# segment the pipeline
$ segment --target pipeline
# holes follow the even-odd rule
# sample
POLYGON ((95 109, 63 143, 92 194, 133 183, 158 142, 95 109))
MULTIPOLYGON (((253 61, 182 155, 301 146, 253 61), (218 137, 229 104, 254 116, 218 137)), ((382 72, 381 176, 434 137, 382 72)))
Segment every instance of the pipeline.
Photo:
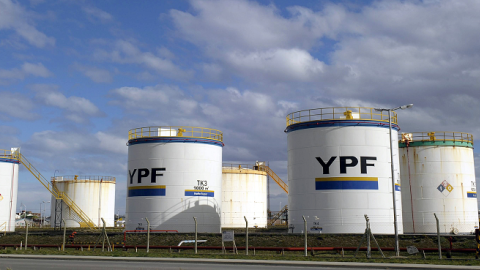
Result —
MULTIPOLYGON (((147 233, 149 231, 147 230, 125 230, 124 233, 124 237, 123 239, 125 244, 126 242, 126 234, 127 232, 132 233, 139 233, 143 232, 147 233)), ((178 233, 178 231, 176 230, 150 230, 150 233, 155 232, 159 232, 174 233, 178 233)))
MULTIPOLYGON (((249 246, 249 249, 252 249, 266 251, 304 251, 304 247, 257 247, 249 246)), ((357 247, 308 247, 306 251, 341 251, 342 249, 345 251, 355 251, 357 247)), ((449 252, 468 253, 475 253, 477 249, 471 248, 457 248, 453 249, 447 248, 442 248, 442 252, 451 251, 449 252)), ((194 246, 149 246, 150 249, 181 249, 185 250, 194 249, 194 246)), ((220 250, 224 249, 233 251, 234 247, 208 246, 198 246, 197 249, 212 250, 220 250)), ((94 248, 95 245, 79 244, 66 244, 65 248, 74 248, 78 249, 82 248, 94 248)), ((37 244, 33 245, 29 245, 32 249, 33 247, 40 248, 58 248, 62 245, 48 244, 37 244)), ((118 245, 117 248, 130 249, 138 248, 142 249, 146 249, 146 245, 118 245)), ((8 247, 19 248, 21 244, 0 244, 0 248, 4 248, 8 247)), ((432 252, 438 252, 438 248, 418 248, 419 251, 432 252)), ((394 247, 381 247, 382 251, 394 251, 394 247)), ((361 247, 359 251, 366 251, 368 247, 361 247)), ((378 251, 377 247, 371 247, 371 251, 378 251)), ((237 250, 245 250, 245 247, 236 247, 237 250)), ((400 248, 400 251, 407 251, 407 248, 400 248)), ((103 245, 97 245, 96 248, 101 248, 103 245)))

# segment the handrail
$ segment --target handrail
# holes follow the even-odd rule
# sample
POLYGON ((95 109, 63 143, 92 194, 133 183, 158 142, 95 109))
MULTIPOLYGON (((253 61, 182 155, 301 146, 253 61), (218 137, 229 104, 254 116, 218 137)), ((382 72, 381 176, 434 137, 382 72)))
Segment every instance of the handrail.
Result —
POLYGON ((263 163, 259 163, 258 168, 259 171, 263 171, 267 173, 288 195, 288 185, 284 182, 281 179, 276 173, 271 170, 268 166, 264 165, 264 161, 263 163))
POLYGON ((288 205, 285 205, 281 210, 270 219, 270 226, 272 226, 287 210, 288 212, 288 205))
POLYGON ((4 233, 4 235, 6 235, 7 229, 7 222, 5 222, 0 225, 0 233, 2 230, 4 233), (1 228, 4 227, 3 231, 2 229, 1 228))
POLYGON ((115 183, 116 182, 116 178, 111 176, 100 176, 80 175, 67 175, 65 176, 59 176, 51 177, 51 180, 54 181, 94 181, 111 182, 115 183))
POLYGON ((218 141, 223 142, 223 134, 221 131, 214 129, 199 127, 177 126, 155 126, 151 127, 145 127, 137 128, 129 130, 128 140, 141 138, 164 137, 183 137, 196 138, 209 139, 218 141))
POLYGON ((437 131, 433 132, 420 132, 404 133, 400 135, 400 141, 403 142, 407 141, 411 142, 422 141, 424 142, 429 141, 442 141, 465 142, 473 144, 474 142, 473 135, 469 133, 460 132, 446 131, 437 131))
MULTIPOLYGON (((379 121, 388 123, 388 111, 377 111, 373 108, 365 107, 329 107, 327 108, 318 108, 314 109, 304 110, 293 112, 287 115, 286 119, 286 123, 287 127, 291 125, 304 122, 314 121, 341 120, 368 120, 379 121)), ((392 111, 392 124, 397 124, 397 116, 396 112, 392 111)))
POLYGON ((68 195, 63 192, 61 192, 42 175, 25 157, 17 151, 11 153, 12 159, 17 160, 25 166, 34 176, 52 195, 55 199, 59 199, 63 201, 67 206, 75 212, 78 216, 88 227, 96 229, 97 227, 93 221, 88 217, 68 195))
POLYGON ((4 159, 19 160, 14 157, 14 152, 10 150, 8 150, 0 149, 0 159, 4 159))

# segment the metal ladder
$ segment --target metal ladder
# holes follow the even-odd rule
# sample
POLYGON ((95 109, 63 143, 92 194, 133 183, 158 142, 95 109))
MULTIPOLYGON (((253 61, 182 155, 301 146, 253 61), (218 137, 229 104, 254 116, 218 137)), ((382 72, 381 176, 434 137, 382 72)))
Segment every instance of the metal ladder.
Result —
POLYGON ((264 162, 259 162, 257 163, 258 169, 259 171, 263 171, 267 173, 288 195, 288 185, 284 182, 281 179, 276 173, 267 166, 266 166, 264 162))
POLYGON ((284 214, 288 211, 288 205, 285 205, 281 210, 270 219, 270 226, 271 226, 284 214))
POLYGON ((24 155, 23 155, 18 152, 12 152, 12 157, 17 160, 27 168, 33 175, 52 195, 56 199, 62 200, 75 214, 79 217, 81 226, 88 227, 93 229, 97 229, 96 225, 78 206, 68 195, 63 192, 58 190, 55 185, 53 185, 27 160, 24 155))

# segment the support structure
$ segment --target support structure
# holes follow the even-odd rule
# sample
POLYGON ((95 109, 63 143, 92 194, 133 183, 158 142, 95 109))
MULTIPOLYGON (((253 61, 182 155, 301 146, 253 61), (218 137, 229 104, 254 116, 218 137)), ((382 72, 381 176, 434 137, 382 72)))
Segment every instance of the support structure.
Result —
POLYGON ((55 199, 54 202, 55 205, 54 206, 55 211, 54 214, 54 220, 53 225, 55 231, 57 229, 60 230, 62 229, 62 222, 63 218, 62 213, 63 213, 62 200, 60 199, 55 199))
POLYGON ((442 254, 440 238, 440 233, 439 220, 435 212, 434 215, 434 216, 436 220, 437 233, 438 249, 439 255, 439 259, 442 259, 442 254))
POLYGON ((150 237, 150 223, 147 217, 144 219, 146 219, 147 225, 147 243, 146 252, 149 253, 149 249, 150 237))
POLYGON ((308 242, 307 233, 307 224, 305 216, 302 216, 302 217, 304 221, 304 256, 308 256, 308 251, 307 253, 308 245, 307 247, 308 242))
POLYGON ((245 215, 244 217, 246 224, 246 241, 245 239, 246 243, 246 249, 245 247, 246 251, 246 255, 248 255, 248 221, 245 215))
POLYGON ((194 249, 194 253, 197 254, 197 244, 198 240, 197 235, 197 218, 195 217, 193 217, 195 224, 195 240, 194 249))
POLYGON ((106 232, 106 224, 103 218, 101 218, 103 225, 102 231, 97 240, 94 247, 94 252, 96 248, 96 247, 99 243, 103 236, 102 247, 102 252, 104 251, 105 243, 105 239, 107 242, 108 246, 108 250, 111 251, 111 245, 106 232))
POLYGON ((366 222, 366 228, 361 240, 356 250, 354 257, 356 257, 359 250, 365 239, 367 240, 367 251, 366 256, 367 258, 371 258, 371 238, 373 239, 377 247, 383 258, 385 258, 385 256, 380 247, 372 232, 371 231, 369 219, 367 215, 366 214, 364 215, 366 222))

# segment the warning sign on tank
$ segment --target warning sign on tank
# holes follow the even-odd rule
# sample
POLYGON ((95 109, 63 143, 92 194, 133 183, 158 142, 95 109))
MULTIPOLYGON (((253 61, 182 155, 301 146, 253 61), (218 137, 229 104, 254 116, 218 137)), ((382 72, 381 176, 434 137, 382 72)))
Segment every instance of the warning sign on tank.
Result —
POLYGON ((454 189, 452 185, 450 185, 445 179, 437 188, 444 196, 448 196, 453 190, 454 189))

